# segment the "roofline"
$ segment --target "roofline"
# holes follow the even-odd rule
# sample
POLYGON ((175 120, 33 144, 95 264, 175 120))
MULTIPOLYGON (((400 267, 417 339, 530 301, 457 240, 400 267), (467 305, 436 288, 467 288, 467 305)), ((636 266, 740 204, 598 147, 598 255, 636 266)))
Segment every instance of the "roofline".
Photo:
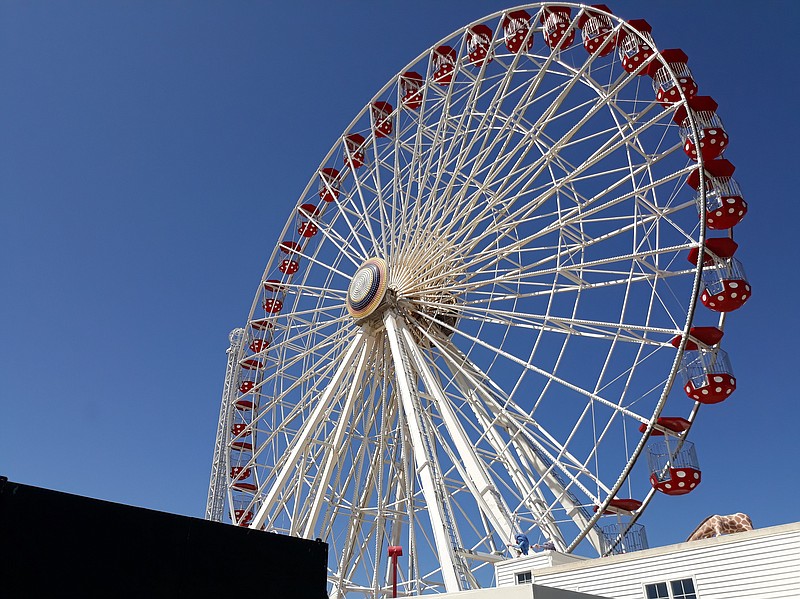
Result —
POLYGON ((690 541, 606 557, 593 559, 543 568, 536 568, 532 570, 534 578, 539 575, 560 573, 633 561, 650 557, 713 546, 736 543, 746 540, 779 535, 795 532, 800 533, 800 522, 761 528, 704 539, 690 541))

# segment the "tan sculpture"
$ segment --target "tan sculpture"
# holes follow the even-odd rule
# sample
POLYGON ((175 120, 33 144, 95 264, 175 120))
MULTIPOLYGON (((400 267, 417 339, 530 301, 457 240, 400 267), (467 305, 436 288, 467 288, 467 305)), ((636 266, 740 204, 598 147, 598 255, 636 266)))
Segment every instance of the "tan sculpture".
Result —
POLYGON ((724 534, 728 534, 753 530, 753 525, 749 515, 742 513, 737 513, 730 515, 712 515, 703 520, 688 538, 687 541, 691 541, 719 536, 724 534))

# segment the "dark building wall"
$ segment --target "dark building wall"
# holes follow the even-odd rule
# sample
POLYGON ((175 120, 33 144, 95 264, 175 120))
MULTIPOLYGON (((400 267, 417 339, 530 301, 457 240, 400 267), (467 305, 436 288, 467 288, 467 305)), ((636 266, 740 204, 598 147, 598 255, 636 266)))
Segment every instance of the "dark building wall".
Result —
POLYGON ((596 595, 573 591, 566 590, 533 584, 533 599, 608 599, 597 595, 596 595))
POLYGON ((327 544, 257 531, 52 491, 0 479, 0 581, 3 589, 16 591, 12 596, 204 597, 216 594, 221 597, 245 594, 250 596, 320 599, 327 597, 326 585, 327 544))

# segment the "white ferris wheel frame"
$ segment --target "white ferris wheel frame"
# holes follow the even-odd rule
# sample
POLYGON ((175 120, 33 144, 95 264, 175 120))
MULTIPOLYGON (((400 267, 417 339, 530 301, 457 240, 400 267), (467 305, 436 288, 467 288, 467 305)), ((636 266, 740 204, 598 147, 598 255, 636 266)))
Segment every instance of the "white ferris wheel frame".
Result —
MULTIPOLYGON (((658 162, 680 150, 679 140, 657 142, 658 153, 648 154, 640 139, 657 126, 672 134, 668 116, 687 101, 679 85, 680 101, 663 110, 652 97, 634 118, 616 99, 621 90, 645 78, 622 72, 605 86, 591 78, 592 68, 606 61, 596 51, 577 66, 566 63, 564 55, 582 50, 578 34, 574 47, 544 54, 503 52, 502 18, 510 11, 499 11, 452 33, 409 63, 366 104, 322 162, 298 201, 298 207, 315 196, 319 170, 338 161, 342 191, 325 213, 303 215, 319 232, 294 254, 281 244, 275 246, 252 306, 245 337, 255 321, 286 322, 281 339, 262 351, 249 351, 245 339, 231 355, 216 452, 225 466, 210 490, 209 506, 227 503, 232 519, 243 495, 253 515, 247 525, 309 538, 319 536, 320 518, 333 535, 335 516, 330 516, 336 488, 349 489, 361 473, 338 471, 343 463, 367 467, 369 484, 348 501, 348 511, 371 513, 373 530, 359 540, 357 531, 336 545, 330 580, 335 594, 378 596, 386 592, 385 555, 377 540, 399 545, 404 529, 410 543, 420 531, 439 562, 427 571, 410 559, 404 583, 408 591, 460 590, 481 585, 476 569, 504 558, 498 542, 535 525, 563 551, 574 552, 585 539, 600 555, 612 549, 656 494, 651 487, 612 544, 602 538, 596 524, 627 481, 667 401, 685 349, 701 285, 705 231, 702 217, 686 229, 670 220, 706 207, 706 184, 702 156, 653 179, 658 162), (557 373, 572 337, 638 345, 640 352, 623 374, 632 382, 644 348, 662 352, 674 334, 682 337, 666 374, 658 380, 646 414, 604 396, 602 389, 588 389, 557 373), (699 199, 678 202, 675 190, 664 205, 648 205, 652 212, 606 232, 605 240, 666 222, 687 235, 681 244, 650 247, 566 266, 559 261, 600 241, 589 236, 534 262, 517 261, 515 269, 499 268, 509 255, 536 255, 535 238, 581 232, 583 224, 620 221, 613 208, 632 200, 646 204, 650 195, 672 183, 676 189, 694 169, 699 172, 699 199), (616 322, 577 317, 578 298, 570 316, 551 313, 554 297, 624 284, 624 305, 636 284, 652 286, 646 323, 624 323, 625 307, 616 322), (613 480, 605 481, 590 469, 600 450, 577 456, 571 450, 583 422, 598 405, 613 412, 594 440, 598 447, 614 435, 615 416, 646 427, 613 480), (462 146, 437 138, 446 127, 428 127, 424 111, 456 103, 454 87, 434 84, 432 55, 438 46, 458 41, 454 79, 472 86, 466 103, 475 106, 486 76, 499 80, 488 87, 499 97, 496 112, 447 114, 448 139, 463 138, 462 146), (546 380, 536 407, 553 387, 587 398, 584 412, 566 437, 552 433, 515 401, 527 374, 546 380), (348 288, 331 284, 349 280, 365 260, 377 255, 392 260, 388 283, 391 293, 374 319, 357 322, 343 309, 348 288), (234 401, 258 394, 262 402, 244 420, 254 445, 245 467, 253 468, 257 491, 244 493, 225 474, 242 461, 228 432, 238 413, 234 401), (287 312, 273 314, 262 311, 266 285, 288 254, 326 276, 313 282, 300 270, 296 279, 285 273, 275 285, 287 300, 287 312), (504 61, 503 74, 489 76, 490 63, 472 67, 466 57, 466 31, 478 23, 495 23, 492 45, 495 66, 504 61), (401 74, 426 64, 414 136, 403 137, 401 74), (682 320, 666 327, 649 324, 662 299, 655 288, 671 277, 684 278, 682 320), (579 207, 541 228, 505 241, 507 230, 537 225, 537 210, 566 190, 579 207), (350 421, 371 418, 364 429, 397 431, 396 440, 375 437, 375 452, 354 446, 350 421), (565 336, 554 371, 536 364, 535 350, 544 334, 565 336), (411 168, 397 166, 404 151, 424 170, 418 180, 432 179, 445 190, 412 197, 411 168), (395 133, 383 139, 369 131, 377 125, 372 103, 392 99, 395 133), (258 369, 254 392, 237 393, 234 382, 248 374, 242 364, 276 354, 275 364, 258 369), (549 74, 571 75, 563 84, 543 92, 549 103, 533 123, 525 117, 549 74), (562 156, 569 147, 607 135, 608 141, 577 166, 562 156), (644 161, 604 172, 597 166, 622 147, 640 152, 644 161), (599 131, 576 137, 601 110, 616 115, 617 132, 599 131), (364 167, 346 166, 354 156, 342 143, 350 132, 364 133, 364 167), (538 338, 528 356, 516 354, 506 338, 522 328, 538 338), (619 177, 593 197, 580 197, 574 184, 603 176, 619 177), (512 390, 494 382, 497 361, 513 365, 522 372, 512 390), (594 86, 596 104, 582 103, 559 112, 577 85, 594 86), (552 140, 545 131, 549 123, 574 113, 576 120, 562 137, 552 140), (388 535, 375 532, 406 504, 405 520, 388 535), (634 274, 634 266, 663 256, 672 257, 663 268, 634 274), (677 267, 675 256, 694 247, 701 253, 695 265, 677 267), (457 486, 475 502, 475 511, 467 516, 452 492, 457 486), (516 286, 509 308, 495 309, 497 290, 516 286), (521 92, 508 92, 513 78, 527 68, 532 73, 521 92), (443 176, 435 172, 434 161, 420 156, 440 151, 444 166, 456 164, 443 176), (566 513, 580 531, 567 536, 553 510, 566 513), (371 559, 372 581, 358 582, 352 574, 371 559), (542 315, 524 310, 526 302, 542 297, 548 302, 542 315), (528 146, 520 155, 507 148, 515 135, 528 146), (460 221, 452 204, 455 198, 474 220, 460 221), (584 271, 612 278, 593 285, 582 278, 584 271), (508 96, 516 100, 514 110, 500 117, 500 106, 508 96), (401 234, 410 227, 430 233, 412 239, 401 234), (518 205, 513 191, 502 191, 524 179, 518 205), (471 251, 480 253, 462 273, 458 270, 471 251), (473 297, 472 303, 447 299, 450 292, 473 297), (478 189, 471 197, 453 190, 470 184, 478 189), (612 268, 623 259, 631 262, 628 274, 612 268), (534 277, 553 276, 552 285, 534 285, 534 277), (381 402, 382 409, 369 414, 360 405, 381 402), (507 328, 498 341, 487 333, 492 327, 507 328), (285 375, 300 364, 309 366, 302 376, 285 375), (318 436, 323 429, 329 434, 324 456, 318 436), (298 403, 264 409, 264 403, 280 404, 293 397, 298 403), (387 474, 405 474, 401 482, 382 481, 387 474), (367 506, 374 491, 384 506, 367 506), (456 178, 472 160, 471 177, 456 178), (483 367, 470 356, 493 356, 483 367), (574 287, 554 283, 559 276, 574 281, 574 287), (397 502, 381 496, 387 483, 397 502), (262 422, 279 414, 287 415, 285 422, 262 422), (471 532, 462 529, 469 517, 476 521, 471 532), (303 347, 303 338, 326 341, 303 347), (338 252, 333 261, 319 248, 338 252), (505 473, 499 478, 494 469, 501 462, 505 473), (613 196, 629 182, 635 188, 613 196), (565 173, 559 178, 552 172, 555 164, 565 173), (544 173, 545 185, 531 187, 544 173), (300 500, 302 486, 313 487, 300 500), (446 306, 459 313, 454 322, 446 306), (393 172, 390 184, 380 177, 393 172)), ((573 30, 585 5, 562 2, 522 5, 532 16, 529 36, 542 37, 539 19, 545 6, 569 6, 573 30)), ((608 15, 615 29, 653 44, 621 19, 608 15)), ((292 215, 278 241, 297 238, 297 216, 292 215)), ((693 423, 700 404, 692 404, 687 419, 693 423)), ((690 117, 690 130, 697 139, 698 124, 690 117)), ((655 47, 648 62, 663 60, 655 47)), ((340 193, 329 181, 323 191, 340 193)), ((611 349, 603 373, 617 350, 611 349)))

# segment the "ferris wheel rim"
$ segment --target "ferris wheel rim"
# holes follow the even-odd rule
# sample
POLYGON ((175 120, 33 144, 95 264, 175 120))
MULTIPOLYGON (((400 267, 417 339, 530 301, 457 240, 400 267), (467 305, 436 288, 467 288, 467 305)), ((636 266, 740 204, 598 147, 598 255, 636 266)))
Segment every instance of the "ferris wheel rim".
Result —
MULTIPOLYGON (((670 373, 654 412, 649 418, 648 432, 651 430, 666 401, 670 389, 680 366, 680 358, 686 343, 688 330, 692 322, 700 286, 700 276, 702 269, 702 259, 699 259, 694 270, 694 279, 686 318, 681 332, 682 340, 674 359, 670 373)), ((625 469, 613 486, 609 488, 605 500, 601 501, 599 508, 585 529, 584 536, 598 519, 624 483, 644 447, 646 433, 640 441, 625 469)), ((385 92, 394 86, 403 72, 426 58, 436 46, 432 46, 430 50, 421 54, 386 84, 358 114, 347 128, 341 137, 345 137, 369 111, 372 104, 385 96, 385 92)), ((465 32, 476 23, 489 21, 507 13, 509 11, 498 11, 457 31, 440 41, 437 46, 448 40, 462 39, 465 32)), ((699 171, 702 202, 705 202, 705 188, 702 156, 699 156, 698 161, 694 167, 699 171)), ((696 241, 702 253, 705 234, 705 222, 700 218, 698 238, 696 241)), ((276 246, 270 259, 263 280, 267 280, 267 273, 280 254, 280 248, 276 246)), ((334 146, 320 165, 318 171, 328 164, 337 149, 337 143, 334 146)), ((281 235, 281 239, 287 238, 294 222, 294 215, 288 221, 281 235)), ((313 177, 301 196, 298 206, 303 203, 303 198, 309 195, 315 180, 313 177)), ((522 6, 517 8, 541 8, 552 3, 536 3, 522 6)), ((251 309, 251 314, 256 313, 261 295, 257 294, 251 309)), ((370 256, 356 254, 350 261, 356 263, 360 260, 366 259, 370 256)), ((582 5, 570 3, 558 3, 559 6, 569 6, 580 9, 582 5)), ((573 541, 567 549, 572 550, 580 541, 583 535, 573 541)), ((617 17, 610 15, 612 19, 619 21, 618 26, 627 26, 617 17)), ((244 359, 246 351, 243 346, 240 358, 244 359)), ((692 119, 691 124, 696 134, 696 125, 692 119)), ((687 101, 681 89, 682 102, 687 101)), ((655 57, 661 57, 655 47, 655 57)), ((696 409, 692 413, 693 420, 696 409)), ((252 526, 260 526, 259 522, 252 526)))

